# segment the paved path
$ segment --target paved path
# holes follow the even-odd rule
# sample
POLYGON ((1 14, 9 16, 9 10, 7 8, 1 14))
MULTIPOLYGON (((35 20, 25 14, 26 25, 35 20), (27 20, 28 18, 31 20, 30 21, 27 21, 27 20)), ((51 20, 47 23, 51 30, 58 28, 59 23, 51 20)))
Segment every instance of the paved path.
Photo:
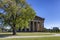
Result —
POLYGON ((41 36, 12 36, 4 37, 0 37, 0 39, 12 38, 32 38, 43 37, 51 37, 60 36, 60 34, 54 34, 52 35, 47 35, 43 36, 45 35, 41 36))

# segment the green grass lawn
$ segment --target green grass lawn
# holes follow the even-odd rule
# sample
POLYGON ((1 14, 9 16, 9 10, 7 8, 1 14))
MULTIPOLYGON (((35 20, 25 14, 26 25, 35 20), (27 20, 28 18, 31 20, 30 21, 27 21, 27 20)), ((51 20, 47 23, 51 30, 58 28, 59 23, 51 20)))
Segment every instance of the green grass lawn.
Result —
MULTIPOLYGON (((29 32, 25 33, 27 32, 20 32, 22 33, 17 33, 16 36, 38 36, 49 35, 53 35, 53 33, 45 33, 33 32, 27 33, 29 32)), ((0 33, 0 36, 12 36, 12 33, 0 33)))
MULTIPOLYGON (((37 38, 16 38, 4 39, 0 39, 1 40, 60 40, 60 37, 39 37, 37 38)), ((45 35, 49 36, 47 35, 53 35, 55 33, 47 33, 35 32, 20 32, 22 33, 17 33, 17 36, 45 36, 43 35, 47 36, 45 35)), ((9 37, 7 36, 12 36, 12 33, 7 33, 9 32, 5 33, 0 33, 0 36, 4 37, 6 36, 9 37)))
POLYGON ((43 33, 39 33, 33 32, 35 33, 17 33, 18 36, 37 36, 48 35, 54 35, 52 33, 50 34, 46 33, 48 34, 43 33))
POLYGON ((60 40, 60 37, 45 37, 43 38, 17 38, 5 39, 0 39, 1 40, 60 40))

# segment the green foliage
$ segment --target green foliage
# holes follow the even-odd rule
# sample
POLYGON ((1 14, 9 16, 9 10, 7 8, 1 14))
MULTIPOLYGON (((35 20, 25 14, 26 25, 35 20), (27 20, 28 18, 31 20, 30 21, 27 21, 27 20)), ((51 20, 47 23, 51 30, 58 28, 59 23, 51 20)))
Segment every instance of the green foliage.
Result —
POLYGON ((4 1, 0 2, 0 8, 4 9, 6 13, 5 14, 1 13, 0 14, 0 18, 3 18, 4 20, 4 24, 7 24, 11 26, 12 28, 14 24, 17 28, 19 27, 23 27, 21 28, 26 27, 28 27, 28 22, 33 19, 34 19, 34 18, 36 14, 34 10, 27 4, 25 0, 2 0, 4 1))

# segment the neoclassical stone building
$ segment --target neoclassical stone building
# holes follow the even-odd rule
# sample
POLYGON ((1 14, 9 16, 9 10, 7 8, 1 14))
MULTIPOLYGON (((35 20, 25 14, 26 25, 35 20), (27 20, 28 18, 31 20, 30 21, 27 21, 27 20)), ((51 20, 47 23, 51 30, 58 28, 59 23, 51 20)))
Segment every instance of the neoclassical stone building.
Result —
POLYGON ((43 31, 44 27, 44 18, 38 17, 40 16, 35 16, 34 20, 31 20, 29 23, 29 28, 23 28, 22 30, 18 29, 21 31, 25 32, 24 31, 34 32, 43 31))
POLYGON ((29 27, 29 31, 43 31, 44 27, 44 18, 38 17, 40 16, 35 16, 34 20, 30 21, 29 27))

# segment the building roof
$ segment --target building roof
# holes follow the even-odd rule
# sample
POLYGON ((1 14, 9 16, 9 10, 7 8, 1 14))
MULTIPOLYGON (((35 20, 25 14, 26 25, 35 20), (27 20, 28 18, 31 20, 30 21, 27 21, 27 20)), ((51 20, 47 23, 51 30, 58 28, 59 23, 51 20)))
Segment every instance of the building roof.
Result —
POLYGON ((44 20, 46 19, 38 16, 35 16, 35 18, 38 18, 44 20))

